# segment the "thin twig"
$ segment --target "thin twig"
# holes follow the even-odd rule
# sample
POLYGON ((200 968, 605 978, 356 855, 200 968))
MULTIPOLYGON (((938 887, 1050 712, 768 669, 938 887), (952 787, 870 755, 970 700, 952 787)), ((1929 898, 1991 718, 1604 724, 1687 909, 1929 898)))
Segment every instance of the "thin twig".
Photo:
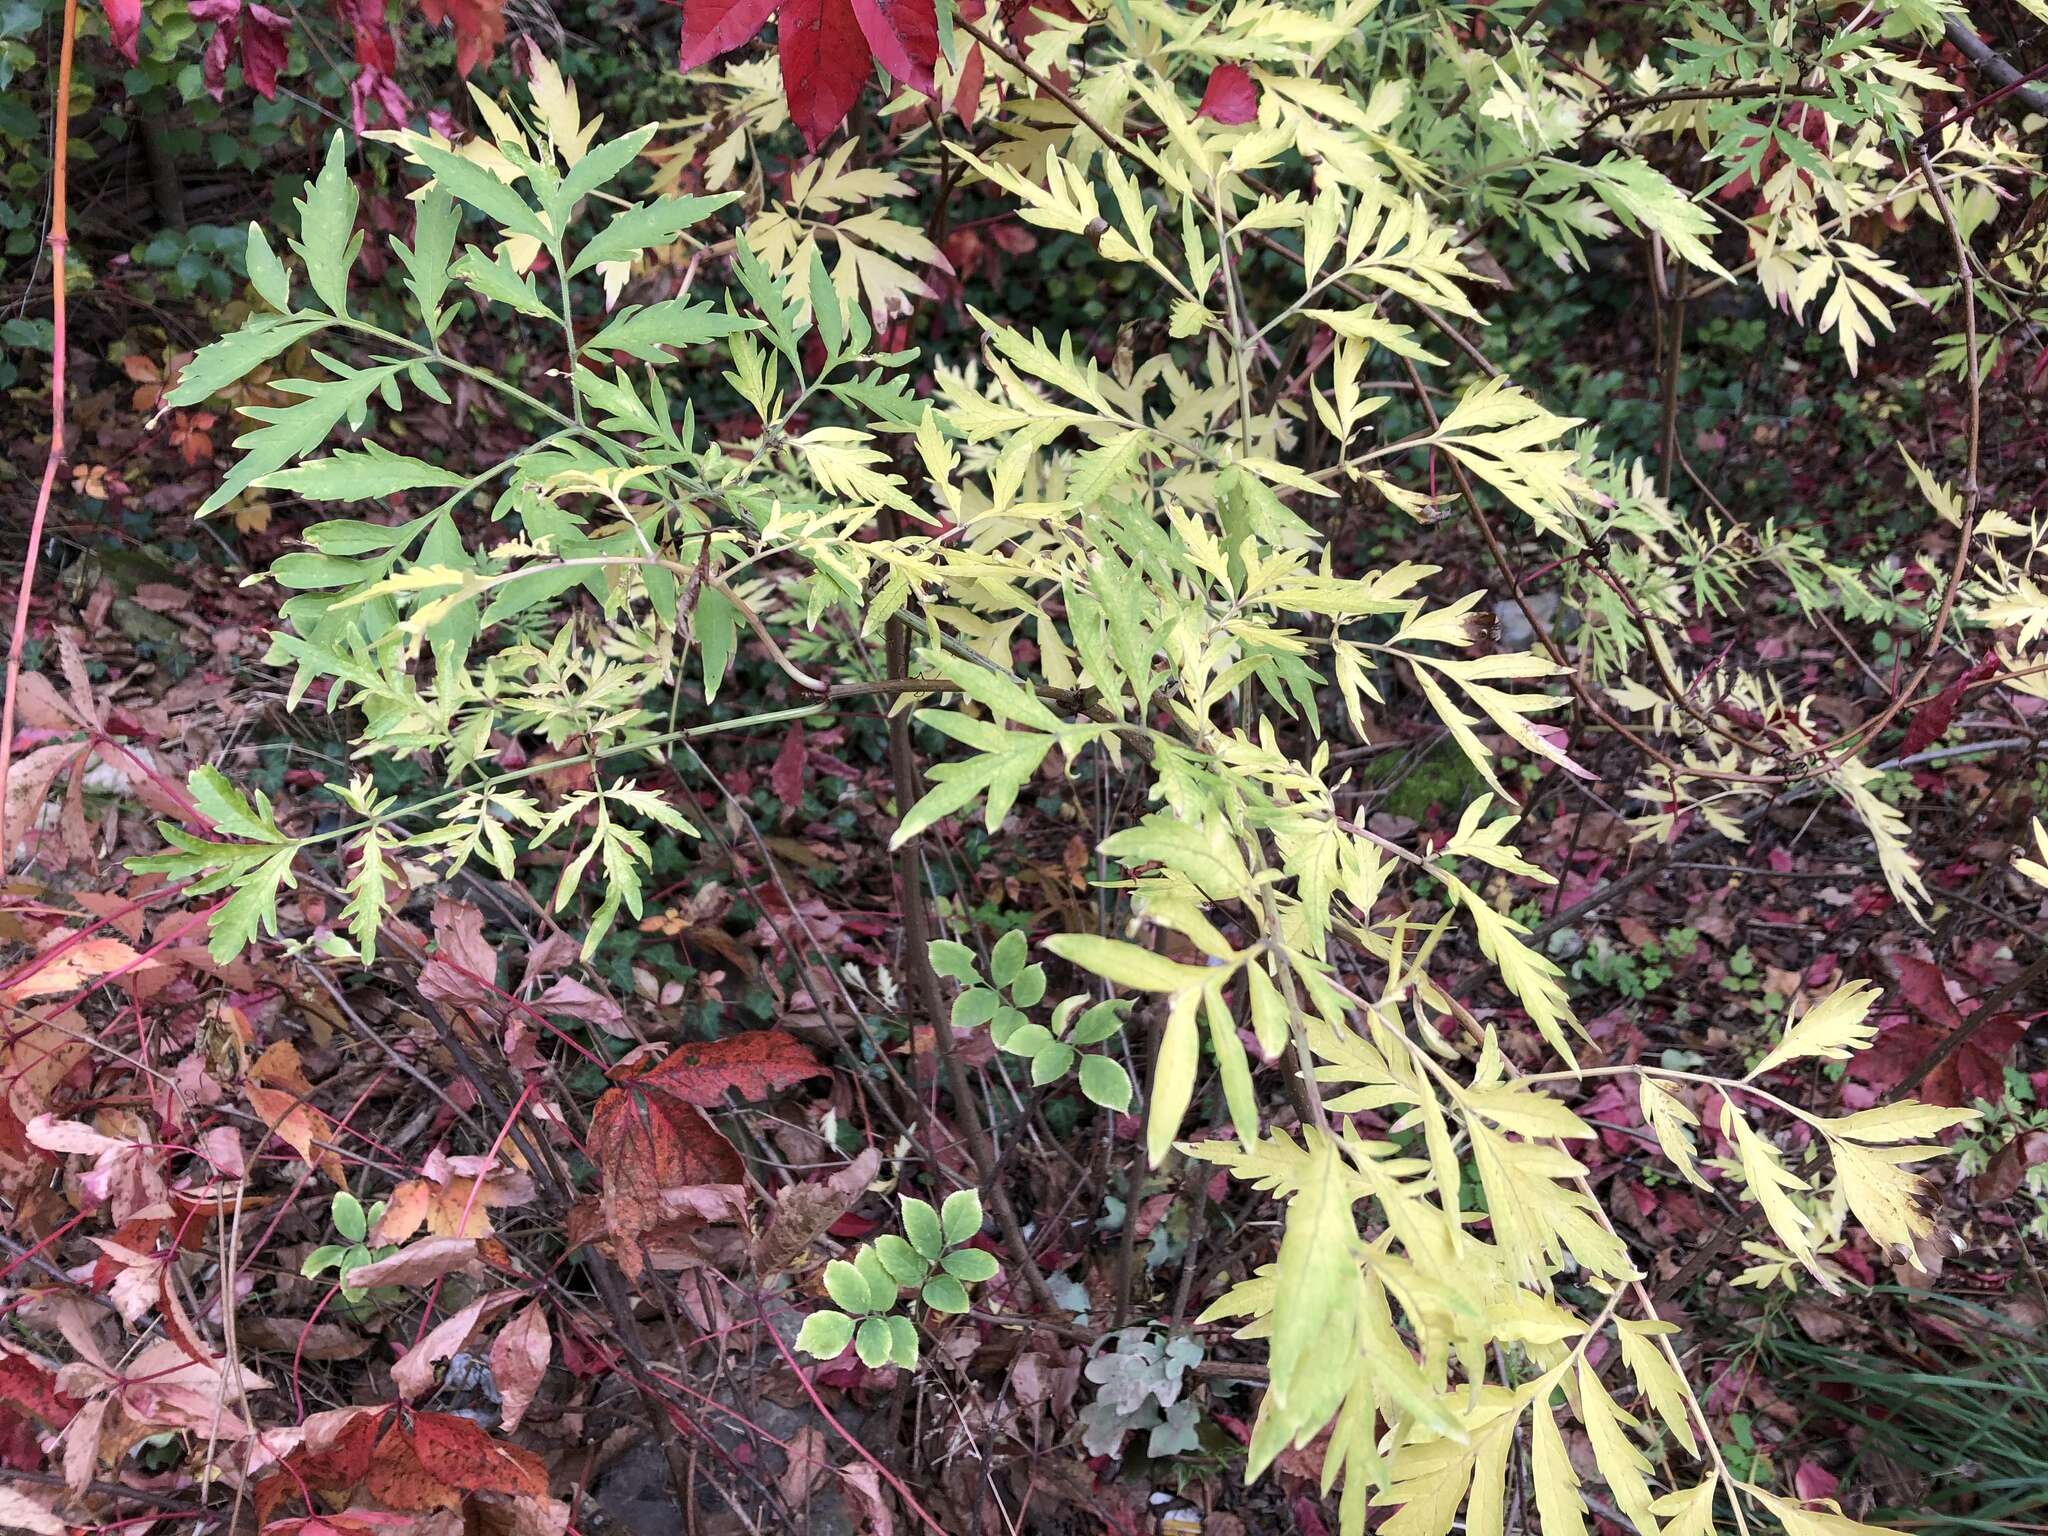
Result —
POLYGON ((0 874, 5 872, 10 847, 5 791, 10 777, 18 683, 30 607, 43 533, 58 471, 65 454, 65 416, 67 332, 68 168, 69 118, 77 0, 65 0, 55 100, 52 181, 52 216, 47 241, 52 261, 51 441, 31 521, 16 601, 6 673, 4 701, 0 701, 0 874))

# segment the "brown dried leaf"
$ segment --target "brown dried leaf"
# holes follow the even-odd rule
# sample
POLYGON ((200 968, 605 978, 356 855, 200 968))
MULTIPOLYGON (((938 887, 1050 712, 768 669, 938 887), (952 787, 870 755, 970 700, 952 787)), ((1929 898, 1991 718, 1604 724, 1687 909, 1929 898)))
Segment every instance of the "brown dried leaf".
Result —
POLYGON ((792 1267, 802 1258, 814 1240, 851 1208, 879 1172, 880 1152, 871 1146, 847 1166, 823 1181, 793 1185, 782 1193, 753 1253, 757 1267, 764 1275, 792 1267))
POLYGON ((416 1286, 426 1284, 472 1265, 477 1259, 477 1240, 471 1238, 429 1237, 384 1258, 350 1271, 349 1282, 352 1287, 362 1289, 384 1285, 416 1286))
POLYGON ((491 1346, 489 1360, 501 1403, 501 1428, 507 1433, 517 1428, 538 1391, 552 1355, 552 1340, 545 1312, 537 1302, 527 1305, 501 1329, 491 1346))
POLYGON ((2034 1129, 2021 1132, 1993 1155, 1985 1169, 1972 1183, 1971 1194, 1978 1203, 1991 1204, 2002 1202, 2017 1193, 2032 1167, 2048 1162, 2048 1130, 2034 1129))

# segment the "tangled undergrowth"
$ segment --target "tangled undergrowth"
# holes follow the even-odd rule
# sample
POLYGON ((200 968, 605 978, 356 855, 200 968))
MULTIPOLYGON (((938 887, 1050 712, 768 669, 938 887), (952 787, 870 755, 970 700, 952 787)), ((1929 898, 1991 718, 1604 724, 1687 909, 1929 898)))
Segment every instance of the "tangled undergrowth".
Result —
POLYGON ((494 8, 449 7, 467 102, 419 112, 386 20, 355 21, 356 74, 320 75, 321 34, 246 2, 216 25, 190 95, 256 90, 303 72, 354 116, 282 132, 304 174, 286 218, 248 221, 196 348, 132 341, 50 378, 56 427, 19 586, 0 839, 11 872, 0 1169, 12 1266, 0 1390, 1 1519, 41 1532, 178 1523, 324 1536, 423 1531, 1155 1529, 1850 1535, 1869 1522, 2020 1532, 2035 1518, 2048 1080, 2031 1051, 2048 855, 2035 794, 2048 601, 2038 583, 2042 103, 1958 6, 1163 4, 686 3, 674 100, 523 34, 494 8))

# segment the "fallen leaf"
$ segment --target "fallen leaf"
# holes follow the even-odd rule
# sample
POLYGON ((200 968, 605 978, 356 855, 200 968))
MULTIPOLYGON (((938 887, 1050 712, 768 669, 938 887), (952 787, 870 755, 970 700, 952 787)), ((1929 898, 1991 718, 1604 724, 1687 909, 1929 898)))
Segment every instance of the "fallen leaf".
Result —
POLYGON ((1984 1170, 1971 1184, 1972 1199, 1984 1204, 1995 1204, 2010 1198, 2019 1191, 2031 1168, 2048 1162, 2048 1130, 2034 1129, 2020 1132, 1992 1156, 1984 1170))
POLYGON ((434 952, 421 969, 418 984, 421 992, 434 1001, 461 1006, 489 1006, 504 1000, 496 985, 498 958, 496 951, 483 937, 483 915, 475 905, 443 895, 436 899, 430 919, 435 945, 434 952))
POLYGON ((538 1303, 530 1303, 501 1328, 490 1349, 489 1360, 501 1403, 501 1427, 506 1433, 516 1429, 538 1391, 552 1355, 552 1340, 545 1312, 538 1303))
POLYGON ((0 1482, 0 1526, 12 1530, 25 1530, 41 1536, 67 1536, 68 1524, 47 1506, 20 1489, 0 1482))
POLYGON ((1894 955, 1888 961, 1898 982, 1898 994, 1912 1010, 1912 1016, 1896 1013, 1880 1018, 1877 1041, 1853 1060, 1848 1070, 1855 1079, 1882 1093, 1900 1087, 1956 1032, 1969 1027, 1969 1036, 1912 1090, 1922 1102, 1961 1108, 1980 1098, 1995 1101, 2003 1094, 2003 1068, 2026 1031, 2023 1017, 2005 1012, 1983 1021, 1964 1014, 1951 997, 1941 969, 1914 956, 1894 955))
POLYGON ((757 1267, 764 1274, 775 1273, 798 1263, 816 1239, 857 1202, 880 1168, 880 1151, 870 1146, 852 1162, 825 1180, 792 1185, 782 1193, 753 1251, 757 1267))
POLYGON ((633 1038, 633 1033, 626 1025, 623 1010, 617 1002, 572 977, 559 977, 533 1001, 532 1007, 544 1014, 559 1014, 593 1024, 617 1038, 633 1038))
POLYGON ((489 1213, 493 1210, 526 1204, 534 1198, 535 1190, 529 1173, 507 1165, 494 1165, 476 1157, 448 1157, 439 1146, 423 1161, 420 1178, 403 1181, 395 1187, 371 1239, 378 1244, 403 1243, 423 1228, 432 1236, 483 1239, 495 1231, 489 1213))
POLYGON ((1989 650, 1978 661, 1957 676, 1932 699, 1918 709, 1910 720, 1906 736, 1899 749, 1899 756, 1911 757, 1926 750, 1944 737, 1949 729, 1956 710, 1971 687, 1998 672, 2003 664, 1995 650, 1989 650))
POLYGON ((592 1115, 589 1142, 592 1157, 602 1175, 601 1204, 604 1226, 613 1241, 618 1262, 629 1278, 636 1280, 644 1267, 641 1238, 670 1218, 665 1194, 697 1185, 738 1183, 744 1176, 744 1165, 729 1141, 714 1128, 698 1108, 657 1093, 644 1092, 638 1082, 606 1091, 592 1115))
POLYGON ((800 722, 792 725, 783 741, 769 775, 771 789, 783 806, 793 808, 800 803, 804 789, 808 756, 806 735, 800 722))
POLYGON ((459 1352, 474 1332, 489 1318, 518 1301, 520 1292, 500 1291, 479 1297, 438 1324, 393 1363, 391 1375, 402 1399, 409 1402, 423 1395, 435 1385, 435 1365, 459 1352))
POLYGON ((689 1104, 709 1107, 723 1104, 729 1092, 746 1101, 757 1101, 808 1077, 827 1072, 808 1047, 783 1030, 754 1031, 703 1044, 688 1044, 677 1048, 655 1066, 630 1078, 632 1085, 689 1104))
POLYGON ((811 1490, 821 1476, 832 1469, 823 1433, 814 1426, 804 1425, 792 1435, 786 1445, 786 1467, 776 1480, 784 1501, 792 1511, 803 1512, 807 1506, 811 1490))
POLYGON ((851 1493, 861 1515, 863 1536, 894 1536, 893 1516, 882 1492, 879 1474, 875 1468, 865 1463, 858 1463, 839 1470, 838 1475, 851 1493))
POLYGON ((476 1261, 478 1244, 474 1238, 428 1237, 386 1257, 355 1268, 348 1274, 351 1288, 362 1289, 387 1285, 412 1286, 424 1285, 469 1266, 476 1261))
POLYGON ((43 954, 25 964, 0 990, 0 1000, 15 1002, 28 998, 71 993, 110 973, 128 974, 158 966, 160 961, 142 956, 123 940, 103 935, 79 939, 72 930, 60 930, 52 935, 43 954))
POLYGON ((544 1466, 529 1452, 491 1437, 468 1419, 449 1414, 423 1413, 414 1416, 411 1439, 420 1464, 433 1477, 463 1492, 488 1492, 539 1497, 547 1493, 547 1478, 544 1466))

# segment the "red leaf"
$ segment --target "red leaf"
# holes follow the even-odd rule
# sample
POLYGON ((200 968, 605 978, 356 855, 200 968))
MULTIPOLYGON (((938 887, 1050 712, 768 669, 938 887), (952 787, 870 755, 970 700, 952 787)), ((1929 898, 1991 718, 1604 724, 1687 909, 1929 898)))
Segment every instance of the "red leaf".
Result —
POLYGON ((873 55, 892 78, 929 96, 935 95, 934 69, 939 53, 934 0, 852 0, 852 9, 873 55))
POLYGON ((452 23, 457 43, 456 61, 459 74, 466 76, 478 65, 489 61, 497 45, 504 40, 506 26, 502 8, 504 0, 422 0, 422 8, 430 24, 446 19, 452 23))
POLYGON ((807 762, 807 738, 800 722, 792 725, 783 742, 770 772, 771 787, 778 800, 786 807, 795 808, 801 801, 807 762))
POLYGON ((396 68, 396 41, 387 20, 388 0, 332 0, 336 11, 352 35, 355 62, 368 73, 387 75, 396 68))
POLYGON ((953 104, 954 113, 971 127, 977 118, 985 80, 986 63, 980 45, 976 44, 969 49, 960 69, 953 104))
POLYGON ((1838 1490, 1838 1478, 1812 1458, 1803 1458, 1796 1466, 1793 1479, 1795 1492, 1800 1499, 1808 1502, 1832 1498, 1838 1490))
POLYGON ((545 1468, 530 1452, 494 1439, 466 1418, 448 1414, 416 1413, 408 1423, 388 1408, 355 1413, 320 1450, 296 1450, 254 1488, 254 1501, 259 1522, 267 1522, 278 1501, 310 1491, 347 1496, 361 1488, 387 1509, 414 1512, 460 1509, 466 1495, 478 1492, 544 1498, 548 1487, 545 1468))
POLYGON ((826 1071, 807 1047, 783 1030, 759 1030, 704 1044, 687 1044, 674 1050, 656 1066, 630 1079, 631 1086, 656 1091, 671 1099, 692 1105, 711 1106, 722 1105, 729 1090, 745 1100, 758 1100, 799 1081, 826 1071))
POLYGON ((1945 735, 1949 728, 1956 710, 1970 687, 1995 673, 2001 665, 1995 653, 1989 653, 1959 675, 1913 715, 1900 751, 1901 756, 1912 756, 1926 750, 1945 735))
POLYGON ((1021 47, 1031 36, 1045 29, 1051 17, 1074 23, 1085 20, 1072 0, 1001 0, 1000 8, 1005 27, 1013 41, 1021 47))
POLYGON ((1990 1159, 1984 1171, 1972 1182, 1971 1195, 1980 1203, 1997 1204, 2017 1193, 2032 1167, 2048 1162, 2048 1130, 2023 1130, 1990 1159))
POLYGON ((641 1237, 668 1219, 665 1192, 713 1183, 738 1183, 745 1171, 737 1152, 696 1107, 642 1090, 637 1080, 629 1086, 606 1091, 592 1114, 588 1148, 602 1178, 601 1206, 604 1224, 613 1241, 617 1259, 629 1279, 636 1279, 644 1266, 641 1237))
POLYGON ((69 1422, 79 1404, 56 1387, 56 1375, 53 1369, 17 1348, 0 1348, 0 1401, 54 1429, 61 1428, 69 1422))
POLYGON ((290 19, 260 4, 249 3, 243 9, 239 33, 240 49, 245 78, 249 85, 268 100, 275 100, 278 72, 287 60, 290 19))
POLYGON ((1975 1024, 1967 1039, 1933 1069, 1913 1091, 1924 1102, 1961 1108, 1979 1098, 1997 1100, 2003 1092, 2003 1066, 2026 1031, 2026 1019, 2009 1011, 1980 1022, 1967 1018, 1950 996, 1941 970, 1930 963, 1911 956, 1895 955, 1889 961, 1899 984, 1899 994, 1916 1017, 1894 1014, 1880 1022, 1878 1041, 1851 1064, 1852 1076, 1882 1093, 1899 1087, 1957 1031, 1975 1024))
POLYGON ((137 48, 141 15, 141 0, 103 0, 112 39, 118 49, 131 64, 137 62, 137 48))
POLYGON ((532 1453, 493 1438, 468 1419, 453 1414, 423 1413, 415 1414, 410 1442, 426 1474, 462 1492, 483 1492, 540 1497, 547 1495, 548 1480, 544 1466, 532 1453))
POLYGON ((781 0, 684 0, 680 59, 679 66, 685 73, 745 44, 760 31, 781 0))
POLYGON ((209 12, 224 12, 228 19, 215 26, 202 56, 202 81, 209 95, 217 102, 223 101, 225 93, 225 77, 230 45, 230 21, 239 11, 239 0, 196 0, 188 9, 195 20, 207 21, 209 12))
POLYGON ((276 1506, 286 1498, 303 1499, 308 1492, 350 1494, 365 1481, 385 1413, 371 1409, 353 1413, 329 1436, 316 1435, 309 1422, 307 1442, 283 1457, 276 1467, 258 1480, 251 1492, 258 1525, 267 1525, 276 1506))
POLYGON ((215 100, 223 99, 231 30, 237 42, 246 82, 267 99, 275 100, 277 73, 287 60, 290 20, 262 5, 241 0, 188 0, 188 13, 194 21, 216 24, 203 56, 203 82, 215 100))
POLYGON ((841 123, 854 104, 869 73, 872 55, 849 0, 785 0, 779 18, 781 74, 792 117, 813 152, 841 123))
POLYGON ((494 947, 484 938, 482 912, 475 906, 443 892, 436 900, 430 918, 435 951, 423 966, 419 978, 420 991, 435 1002, 490 1007, 504 996, 497 988, 499 958, 494 947))
POLYGON ((1239 125, 1252 122, 1257 118, 1258 100, 1257 87, 1247 72, 1237 64, 1223 63, 1213 68, 1197 113, 1223 125, 1239 125))

